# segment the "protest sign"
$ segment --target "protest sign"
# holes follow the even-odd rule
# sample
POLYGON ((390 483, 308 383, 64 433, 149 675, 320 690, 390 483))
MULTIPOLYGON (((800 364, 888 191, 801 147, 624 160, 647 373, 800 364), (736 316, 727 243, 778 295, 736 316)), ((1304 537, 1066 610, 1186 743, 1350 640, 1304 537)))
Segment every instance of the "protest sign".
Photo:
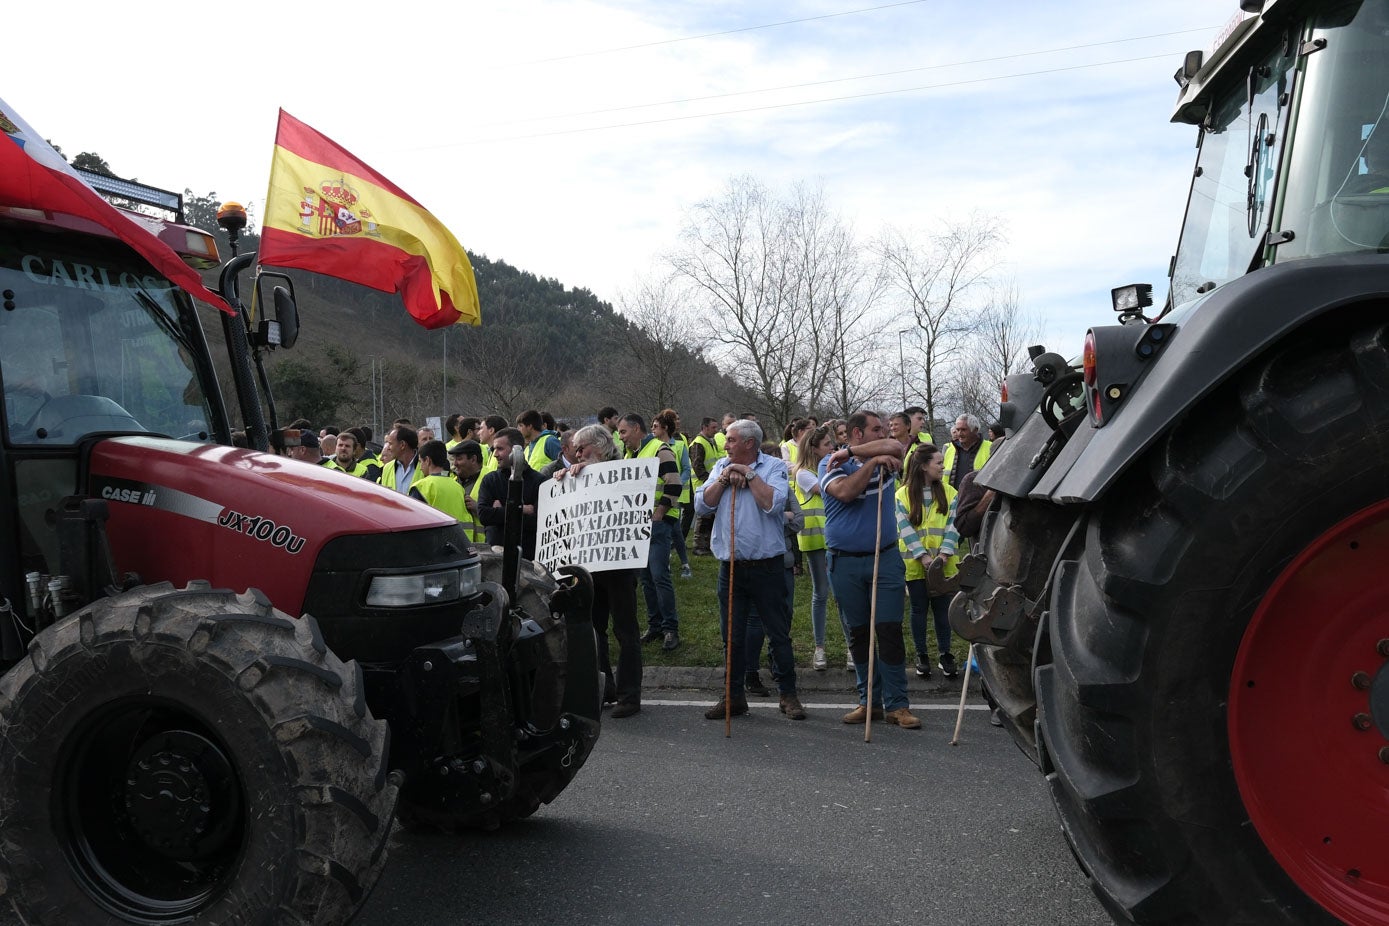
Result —
POLYGON ((547 481, 540 489, 538 511, 538 537, 535 560, 553 570, 563 565, 580 565, 592 572, 645 567, 650 543, 653 498, 659 461, 653 457, 589 464, 575 477, 547 481))

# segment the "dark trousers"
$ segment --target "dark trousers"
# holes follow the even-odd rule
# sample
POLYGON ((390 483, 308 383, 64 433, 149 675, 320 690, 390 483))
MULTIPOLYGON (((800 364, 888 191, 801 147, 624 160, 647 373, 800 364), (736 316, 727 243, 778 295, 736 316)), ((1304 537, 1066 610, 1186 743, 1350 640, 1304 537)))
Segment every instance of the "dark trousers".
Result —
POLYGON ((711 551, 711 537, 714 520, 713 516, 702 516, 697 518, 693 547, 694 555, 709 555, 711 551))
MULTIPOLYGON (((729 684, 734 700, 745 697, 745 673, 756 668, 756 662, 748 663, 748 621, 750 609, 754 606, 771 646, 779 690, 784 694, 796 694, 796 681, 793 650, 790 636, 791 610, 785 589, 784 558, 780 555, 762 560, 738 560, 733 577, 733 599, 731 673, 729 684)), ((729 563, 721 560, 718 581, 721 635, 727 648, 729 628, 729 563)))
MULTIPOLYGON (((748 673, 759 671, 761 651, 768 638, 755 603, 750 605, 747 620, 747 634, 746 665, 748 673)), ((785 579, 786 599, 788 609, 794 616, 794 603, 795 577, 792 569, 782 568, 785 579)), ((780 672, 772 647, 768 646, 768 663, 774 681, 780 682, 780 672)))
POLYGON ((639 625, 637 619, 636 588, 638 569, 600 571, 591 573, 594 585, 593 622, 598 638, 600 665, 607 684, 615 684, 618 702, 639 704, 641 699, 642 671, 642 658, 639 625), (610 616, 619 651, 615 680, 609 654, 608 630, 610 616))

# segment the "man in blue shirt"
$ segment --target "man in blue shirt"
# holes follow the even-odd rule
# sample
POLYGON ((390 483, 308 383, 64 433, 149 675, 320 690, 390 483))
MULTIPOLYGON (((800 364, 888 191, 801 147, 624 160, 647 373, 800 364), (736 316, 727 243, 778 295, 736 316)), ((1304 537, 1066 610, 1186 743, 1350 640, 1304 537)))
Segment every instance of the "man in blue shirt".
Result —
POLYGON ((910 730, 920 728, 920 721, 909 711, 902 626, 905 600, 905 565, 897 550, 898 537, 894 498, 897 486, 894 474, 900 470, 904 449, 902 443, 889 437, 880 415, 862 410, 848 419, 848 446, 821 459, 819 470, 825 507, 825 531, 831 585, 850 634, 850 648, 854 663, 861 706, 843 717, 844 723, 864 724, 869 714, 910 730), (875 581, 877 590, 876 622, 877 654, 869 652, 870 619, 875 581), (867 691, 868 659, 876 657, 873 692, 867 691))
POLYGON ((728 701, 722 699, 705 713, 707 719, 722 719, 727 711, 738 716, 749 712, 745 693, 748 608, 754 604, 771 644, 778 677, 781 711, 792 720, 806 720, 806 713, 797 695, 794 658, 790 636, 791 612, 783 575, 785 551, 784 517, 788 488, 787 468, 783 460, 760 452, 762 430, 755 421, 741 420, 729 426, 726 437, 726 456, 715 464, 706 483, 693 495, 698 516, 714 518, 710 549, 720 562, 718 589, 721 632, 728 643, 730 559, 734 560, 733 581, 732 649, 728 701), (730 532, 730 517, 737 534, 730 532))

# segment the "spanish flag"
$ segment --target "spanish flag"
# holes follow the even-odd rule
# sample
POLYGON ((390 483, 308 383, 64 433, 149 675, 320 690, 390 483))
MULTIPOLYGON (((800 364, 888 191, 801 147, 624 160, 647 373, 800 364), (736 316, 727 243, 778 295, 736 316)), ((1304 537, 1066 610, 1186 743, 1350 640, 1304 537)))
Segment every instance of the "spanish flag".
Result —
POLYGON ((281 109, 278 124, 258 260, 261 265, 305 269, 387 292, 399 292, 410 315, 422 326, 433 330, 458 323, 481 324, 480 308, 473 271, 465 251, 447 228, 408 194, 329 139, 281 109))

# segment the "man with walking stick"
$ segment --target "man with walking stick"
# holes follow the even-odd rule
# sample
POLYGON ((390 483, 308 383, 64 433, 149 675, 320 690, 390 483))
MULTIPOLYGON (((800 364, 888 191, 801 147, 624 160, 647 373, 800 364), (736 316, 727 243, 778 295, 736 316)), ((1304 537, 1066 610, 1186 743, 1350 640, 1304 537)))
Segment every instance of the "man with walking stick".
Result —
POLYGON ((850 632, 850 648, 855 666, 860 705, 842 718, 847 724, 864 724, 878 718, 906 729, 918 729, 922 724, 909 710, 902 625, 905 599, 905 569, 901 557, 894 554, 898 535, 893 499, 904 450, 902 443, 889 437, 880 415, 862 410, 848 419, 848 446, 822 458, 819 469, 825 506, 825 530, 831 586, 850 632))
POLYGON ((780 686, 780 709, 790 720, 805 720, 806 713, 798 697, 790 632, 791 612, 784 586, 784 513, 789 481, 784 460, 760 452, 763 433, 756 421, 740 420, 728 426, 725 447, 727 456, 715 464, 706 483, 694 496, 697 515, 714 517, 711 547, 720 564, 718 592, 727 655, 725 696, 704 715, 710 720, 748 713, 744 684, 748 608, 754 604, 771 643, 780 686))

